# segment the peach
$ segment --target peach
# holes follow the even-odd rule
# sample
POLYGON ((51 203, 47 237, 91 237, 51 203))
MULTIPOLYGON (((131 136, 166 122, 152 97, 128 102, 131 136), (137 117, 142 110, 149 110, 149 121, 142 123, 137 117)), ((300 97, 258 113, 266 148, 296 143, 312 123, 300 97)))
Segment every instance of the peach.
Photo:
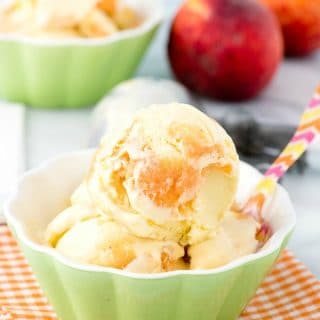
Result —
POLYGON ((285 54, 289 56, 302 56, 307 55, 314 51, 315 49, 320 48, 320 0, 261 0, 272 9, 277 16, 281 24, 285 43, 285 54))
POLYGON ((187 0, 178 12, 172 24, 168 47, 168 54, 172 69, 177 79, 190 89, 198 93, 224 100, 241 100, 250 98, 256 95, 268 84, 275 72, 283 55, 283 43, 280 26, 272 12, 261 3, 254 0, 187 0))

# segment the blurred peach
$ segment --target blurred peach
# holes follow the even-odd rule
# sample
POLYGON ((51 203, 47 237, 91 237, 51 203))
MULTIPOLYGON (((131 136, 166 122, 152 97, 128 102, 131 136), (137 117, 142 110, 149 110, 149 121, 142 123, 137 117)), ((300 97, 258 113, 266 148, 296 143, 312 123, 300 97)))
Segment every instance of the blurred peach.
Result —
POLYGON ((242 100, 256 96, 269 82, 274 74, 283 56, 283 42, 279 23, 271 11, 258 1, 254 0, 187 0, 178 12, 173 22, 170 35, 168 50, 172 69, 177 79, 190 89, 201 94, 224 100, 242 100))
POLYGON ((285 43, 285 54, 289 56, 303 56, 309 54, 320 47, 320 0, 261 0, 272 9, 277 16, 281 24, 285 43))

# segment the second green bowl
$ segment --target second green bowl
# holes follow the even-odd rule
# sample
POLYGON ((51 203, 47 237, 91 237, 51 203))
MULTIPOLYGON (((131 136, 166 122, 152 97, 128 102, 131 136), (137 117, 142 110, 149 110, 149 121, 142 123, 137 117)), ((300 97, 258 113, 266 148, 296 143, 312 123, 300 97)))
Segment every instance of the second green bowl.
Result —
POLYGON ((137 0, 136 4, 145 17, 144 24, 134 29, 123 31, 104 39, 40 39, 16 35, 0 34, 0 98, 40 108, 74 108, 92 105, 98 101, 103 95, 115 85, 132 76, 152 39, 161 21, 161 7, 159 1, 137 0))

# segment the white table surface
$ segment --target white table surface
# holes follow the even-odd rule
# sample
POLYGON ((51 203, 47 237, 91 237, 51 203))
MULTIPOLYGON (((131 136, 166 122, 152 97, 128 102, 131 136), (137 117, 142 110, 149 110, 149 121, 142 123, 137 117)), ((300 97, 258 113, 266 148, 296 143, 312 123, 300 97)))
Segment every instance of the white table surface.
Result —
MULTIPOLYGON (((33 167, 45 160, 62 152, 85 148, 88 144, 90 132, 90 109, 66 111, 43 111, 28 109, 26 122, 27 168, 33 167)), ((288 247, 320 278, 320 170, 310 168, 304 175, 292 174, 285 178, 284 184, 291 196, 297 211, 298 221, 296 230, 288 247)), ((256 108, 268 108, 268 105, 273 106, 280 101, 287 104, 289 109, 293 105, 302 110, 312 93, 313 89, 320 77, 320 54, 303 60, 293 60, 287 61, 283 64, 273 82, 263 94, 256 100, 246 103, 256 108)), ((171 77, 166 59, 165 45, 167 30, 166 24, 158 35, 157 40, 148 53, 136 74, 146 76, 171 77)), ((173 2, 169 2, 172 10, 173 2)))

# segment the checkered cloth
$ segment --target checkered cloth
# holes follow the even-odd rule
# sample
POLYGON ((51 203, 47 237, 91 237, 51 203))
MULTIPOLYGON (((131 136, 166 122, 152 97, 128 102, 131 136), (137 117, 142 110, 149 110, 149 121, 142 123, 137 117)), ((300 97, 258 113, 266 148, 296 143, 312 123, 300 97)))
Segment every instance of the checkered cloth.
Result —
MULTIPOLYGON (((266 279, 257 293, 240 318, 242 320, 287 320, 291 319, 298 320, 320 319, 320 282, 310 273, 306 267, 293 256, 290 252, 286 251, 282 256, 273 270, 266 279)), ((7 227, 2 225, 0 228, 0 320, 23 320, 27 319, 46 320, 55 320, 57 319, 52 309, 43 295, 26 261, 11 235, 7 227)))

